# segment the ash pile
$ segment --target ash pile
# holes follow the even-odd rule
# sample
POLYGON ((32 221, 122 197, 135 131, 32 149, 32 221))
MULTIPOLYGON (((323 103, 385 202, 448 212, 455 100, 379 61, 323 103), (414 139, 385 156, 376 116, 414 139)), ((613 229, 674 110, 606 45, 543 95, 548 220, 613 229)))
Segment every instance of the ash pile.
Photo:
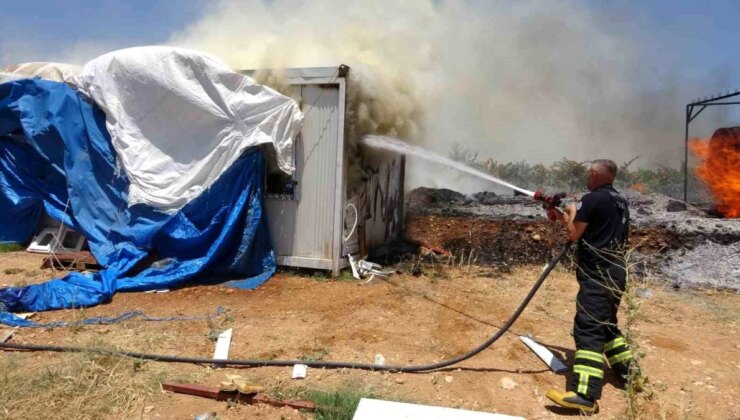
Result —
MULTIPOLYGON (((550 222, 540 204, 525 196, 501 196, 488 192, 467 196, 448 189, 433 189, 421 187, 406 194, 406 239, 440 248, 454 255, 466 256, 476 264, 506 271, 516 265, 545 263, 564 240, 564 229, 561 224, 550 222)), ((740 290, 740 219, 724 219, 708 210, 680 202, 659 194, 628 191, 624 194, 629 201, 631 211, 630 260, 634 265, 637 274, 665 281, 676 287, 711 287, 740 290)))

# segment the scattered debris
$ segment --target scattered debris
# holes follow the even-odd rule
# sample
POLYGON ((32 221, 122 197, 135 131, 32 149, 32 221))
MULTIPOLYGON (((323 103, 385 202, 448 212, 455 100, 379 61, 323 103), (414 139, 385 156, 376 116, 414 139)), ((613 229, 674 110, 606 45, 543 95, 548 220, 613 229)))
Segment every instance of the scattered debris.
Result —
POLYGON ((206 412, 208 413, 203 413, 198 415, 194 417, 194 420, 217 420, 218 416, 216 412, 206 412))
POLYGON ((301 401, 281 400, 264 394, 258 393, 245 394, 234 391, 225 391, 196 384, 167 383, 163 383, 162 388, 167 391, 181 394, 197 396, 222 401, 233 401, 245 404, 267 404, 276 407, 288 407, 300 410, 307 410, 314 411, 317 405, 309 401, 301 401))
POLYGON ((347 255, 351 268, 354 277, 359 280, 364 279, 368 274, 370 277, 365 283, 371 281, 376 276, 385 278, 394 273, 394 271, 383 271, 381 265, 363 260, 354 261, 356 260, 351 255, 347 255))
POLYGON ((169 265, 173 262, 176 261, 172 258, 166 258, 156 261, 151 264, 151 268, 156 269, 161 269, 169 265))
POLYGON ((266 388, 257 384, 251 383, 245 378, 239 375, 227 375, 226 380, 219 382, 219 389, 223 391, 234 392, 234 391, 245 394, 252 394, 266 391, 266 388))
POLYGON ((448 375, 446 376, 445 377, 445 382, 448 383, 452 383, 454 378, 452 376, 448 375))
POLYGON ((516 382, 512 379, 508 377, 502 377, 499 383, 500 383, 501 388, 509 390, 511 390, 518 386, 517 382, 516 382))
POLYGON ((404 384, 405 382, 405 380, 401 377, 396 377, 395 379, 395 383, 401 385, 399 384, 404 384))
POLYGON ((305 379, 307 375, 308 366, 303 364, 296 364, 293 368, 291 377, 293 378, 291 379, 305 379))
POLYGON ((213 360, 227 360, 231 341, 232 333, 232 329, 230 328, 223 331, 219 334, 217 340, 213 360))
POLYGON ((548 349, 544 346, 536 342, 532 337, 526 336, 519 336, 520 340, 532 350, 540 359, 544 361, 553 372, 560 373, 568 370, 567 366, 548 349))
POLYGON ((386 365, 385 364, 385 359, 383 355, 379 353, 375 355, 375 365, 382 366, 386 365))

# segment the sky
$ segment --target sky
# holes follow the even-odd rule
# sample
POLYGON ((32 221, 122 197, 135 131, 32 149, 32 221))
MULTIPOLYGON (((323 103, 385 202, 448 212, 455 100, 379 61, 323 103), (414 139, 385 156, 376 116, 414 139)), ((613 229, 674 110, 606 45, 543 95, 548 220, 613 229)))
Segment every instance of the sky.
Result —
MULTIPOLYGON (((0 65, 29 61, 48 61, 61 60, 82 62, 107 51, 132 46, 163 43, 208 13, 216 2, 200 0, 132 0, 25 0, 4 2, 2 8, 3 22, 0 26, 0 65)), ((661 52, 667 56, 666 68, 682 70, 677 73, 688 81, 709 77, 726 79, 727 89, 740 85, 740 54, 735 53, 740 41, 740 27, 737 23, 737 17, 740 13, 740 2, 732 0, 712 0, 699 2, 695 0, 624 0, 617 2, 606 0, 587 1, 588 6, 618 27, 631 26, 635 31, 642 32, 666 48, 661 52)), ((660 69, 655 69, 656 77, 660 77, 660 69)), ((709 93, 698 91, 697 96, 709 93)))
MULTIPOLYGON (((731 0, 700 1, 692 0, 586 0, 566 2, 578 5, 572 10, 584 10, 596 17, 588 23, 598 25, 598 32, 626 41, 611 44, 633 47, 635 40, 645 49, 638 54, 618 50, 599 53, 600 45, 594 45, 576 66, 608 62, 610 54, 617 62, 624 55, 626 62, 640 56, 639 87, 623 101, 616 101, 610 112, 628 106, 637 109, 633 114, 646 114, 644 119, 666 120, 668 124, 644 123, 639 115, 633 116, 629 124, 655 127, 659 131, 665 127, 673 163, 677 164, 682 153, 683 106, 694 99, 740 87, 740 54, 735 53, 740 41, 740 27, 736 21, 740 11, 740 2, 731 0), (654 109, 664 107, 672 114, 667 118, 652 114, 654 109)), ((244 15, 244 25, 277 32, 281 30, 270 27, 271 22, 250 22, 249 19, 264 19, 274 0, 268 0, 261 6, 258 0, 95 0, 19 0, 3 2, 2 11, 3 21, 0 27, 0 65, 32 61, 53 61, 79 64, 111 50, 140 45, 164 44, 180 39, 196 44, 198 34, 220 32, 212 25, 207 31, 198 31, 199 25, 212 14, 218 15, 220 1, 228 1, 231 8, 248 9, 237 18, 237 27, 225 29, 226 37, 243 35, 237 42, 248 43, 250 31, 238 28, 244 15)), ((740 123, 740 107, 736 110, 714 110, 705 112, 694 126, 694 135, 708 136, 717 126, 740 123)), ((514 137, 543 137, 533 127, 547 130, 560 124, 561 113, 553 112, 551 105, 546 111, 552 118, 543 118, 537 127, 525 118, 520 126, 501 129, 495 133, 511 132, 514 137)), ((488 150, 481 140, 470 140, 473 146, 481 148, 484 155, 501 154, 502 159, 517 160, 523 156, 512 150, 508 155, 493 143, 488 150)), ((576 108, 589 106, 575 100, 568 104, 574 119, 589 119, 594 113, 581 112, 576 108)), ((548 99, 556 103, 559 97, 568 98, 569 90, 577 90, 578 85, 561 87, 548 99)), ((616 116, 617 125, 601 121, 602 131, 620 130, 626 125, 616 116)), ((302 0, 281 0, 282 4, 276 13, 291 14, 291 5, 302 0)), ((502 3, 489 0, 466 0, 472 8, 502 3)), ((520 62, 548 66, 547 60, 539 57, 527 57, 520 62)), ((552 147, 546 159, 554 160, 569 152, 552 147)), ((307 4, 337 4, 353 6, 352 2, 303 0, 307 4)), ((366 4, 375 2, 368 0, 358 10, 384 15, 366 4)), ((613 84, 627 90, 623 83, 633 76, 619 74, 621 78, 613 84)), ((469 138, 484 138, 487 131, 482 130, 470 132, 469 138)), ((526 80, 507 76, 504 83, 518 83, 526 80)), ((530 102, 526 102, 526 112, 535 114, 530 102)), ((655 149, 653 155, 659 158, 664 154, 662 149, 655 149)), ((563 131, 559 137, 568 137, 573 131, 563 131)), ((316 23, 325 27, 331 18, 316 23)), ((305 26, 312 26, 309 21, 299 28, 307 33, 305 26)), ((624 69, 635 71, 630 61, 624 69)), ((633 156, 639 152, 627 151, 624 156, 633 156)), ((522 33, 527 34, 527 28, 516 27, 522 33)), ((536 49, 535 54, 543 54, 543 49, 536 49)), ((561 76, 556 82, 570 80, 561 76)), ((612 97, 619 96, 618 92, 609 92, 612 97)), ((493 81, 483 86, 497 86, 493 81)), ((566 67, 554 66, 559 72, 566 67)), ((326 10, 327 15, 332 16, 333 10, 326 10)), ((444 2, 432 0, 436 6, 444 2)), ((429 11, 419 10, 420 16, 429 11)), ((300 11, 294 14, 303 19, 300 11)), ((384 7, 379 2, 375 9, 384 7)), ((564 26, 563 21, 554 24, 564 26)))
POLYGON ((21 0, 3 2, 2 9, 3 21, 0 27, 0 65, 31 61, 60 61, 81 63, 103 53, 113 50, 132 46, 158 44, 167 41, 174 32, 181 30, 207 13, 209 2, 196 0, 65 0, 21 0))

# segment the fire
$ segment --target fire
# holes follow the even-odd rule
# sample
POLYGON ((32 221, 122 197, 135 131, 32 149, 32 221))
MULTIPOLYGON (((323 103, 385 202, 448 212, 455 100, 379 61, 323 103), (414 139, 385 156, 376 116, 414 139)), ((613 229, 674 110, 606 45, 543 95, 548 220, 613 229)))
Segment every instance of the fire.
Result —
POLYGON ((709 140, 703 139, 691 139, 690 148, 700 162, 695 171, 697 175, 709 188, 715 200, 718 211, 726 217, 735 218, 740 217, 740 127, 718 129, 709 140))
POLYGON ((641 183, 636 183, 631 186, 630 187, 631 190, 639 192, 644 194, 648 192, 648 188, 645 184, 641 183))

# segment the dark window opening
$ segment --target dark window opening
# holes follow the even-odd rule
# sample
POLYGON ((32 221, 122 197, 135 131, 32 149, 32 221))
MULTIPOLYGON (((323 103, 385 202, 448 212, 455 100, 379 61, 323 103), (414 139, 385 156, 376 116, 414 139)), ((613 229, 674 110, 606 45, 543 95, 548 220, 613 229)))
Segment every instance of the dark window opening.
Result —
POLYGON ((296 200, 297 184, 294 174, 287 174, 280 169, 278 165, 276 153, 272 145, 266 145, 262 148, 265 156, 266 177, 265 175, 265 193, 268 198, 272 198, 288 200, 296 200))
POLYGON ((62 247, 69 249, 76 249, 78 244, 81 237, 79 233, 71 231, 67 231, 63 239, 62 243, 62 247))
POLYGON ((46 233, 38 242, 38 246, 49 246, 51 243, 54 237, 54 235, 50 233, 46 233))

